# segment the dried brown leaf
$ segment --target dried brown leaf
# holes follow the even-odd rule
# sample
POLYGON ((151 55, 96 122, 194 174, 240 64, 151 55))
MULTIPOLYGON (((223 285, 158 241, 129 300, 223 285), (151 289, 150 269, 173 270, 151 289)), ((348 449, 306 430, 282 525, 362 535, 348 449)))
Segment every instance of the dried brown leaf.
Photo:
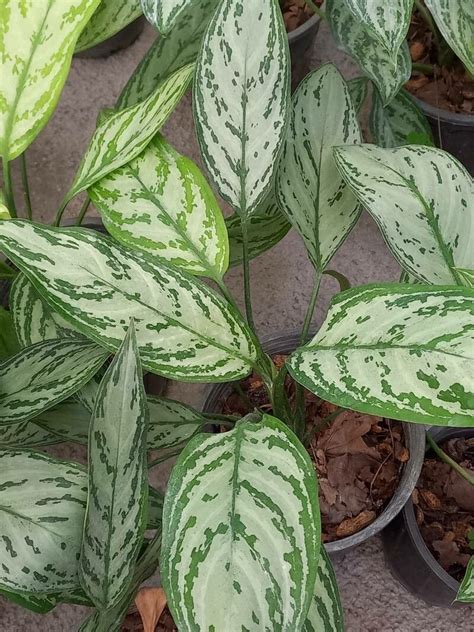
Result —
POLYGON ((166 596, 163 588, 145 588, 140 589, 137 594, 135 599, 135 603, 143 623, 144 632, 154 632, 155 629, 167 602, 166 596))

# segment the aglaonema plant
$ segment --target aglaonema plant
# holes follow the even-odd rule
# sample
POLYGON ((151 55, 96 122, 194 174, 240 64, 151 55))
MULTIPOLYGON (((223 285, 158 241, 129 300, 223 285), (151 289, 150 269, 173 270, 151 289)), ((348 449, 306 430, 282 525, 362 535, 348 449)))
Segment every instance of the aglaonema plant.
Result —
MULTIPOLYGON (((461 426, 474 426, 469 366, 473 355, 472 324, 473 297, 472 180, 449 154, 424 145, 388 149, 362 143, 356 115, 364 92, 360 81, 346 83, 332 64, 309 73, 290 100, 288 44, 277 1, 145 2, 144 11, 168 35, 156 43, 127 85, 113 110, 103 114, 52 227, 17 218, 7 164, 23 152, 47 119, 28 107, 28 135, 24 138, 19 106, 59 92, 29 78, 28 68, 44 59, 43 43, 30 50, 17 102, 7 100, 1 145, 5 168, 6 204, 12 219, 0 220, 0 244, 13 278, 8 316, 16 337, 0 365, 1 515, 0 588, 4 596, 28 608, 45 613, 60 602, 94 606, 80 630, 118 630, 142 581, 158 568, 172 615, 180 631, 215 630, 342 631, 344 624, 335 575, 321 541, 317 480, 307 450, 303 387, 338 406, 415 423, 461 426), (277 243, 292 225, 301 236, 314 272, 314 287, 297 348, 278 372, 263 350, 253 323, 249 260, 277 243), (366 285, 336 294, 318 334, 307 340, 323 274, 339 275, 327 266, 357 221, 363 206, 373 216, 410 282, 366 285), (256 410, 243 418, 202 413, 176 401, 145 395, 141 376, 147 371, 185 382, 226 382, 244 379, 252 370, 263 378, 274 415, 256 410), (195 124, 202 157, 213 187, 195 164, 177 152, 159 131, 192 79, 195 124), (58 226, 69 200, 83 191, 97 209, 109 234, 58 226), (87 446, 88 466, 53 458, 39 449, 68 440, 87 446), (246 318, 239 309, 223 278, 229 266, 242 263, 244 272, 246 318), (165 498, 149 484, 148 469, 177 455, 165 498), (281 377, 287 370, 299 385, 295 407, 287 400, 281 377), (235 213, 224 221, 214 190, 231 205, 235 213), (202 432, 211 422, 221 424, 227 432, 202 432)), ((30 33, 58 25, 50 15, 12 13, 3 15, 8 35, 27 24, 30 33)), ((80 29, 64 34, 63 76, 80 29)), ((98 3, 81 3, 83 13, 82 28, 98 3)), ((471 568, 463 584, 464 596, 474 592, 471 568)), ((93 23, 82 32, 93 38, 93 23)))

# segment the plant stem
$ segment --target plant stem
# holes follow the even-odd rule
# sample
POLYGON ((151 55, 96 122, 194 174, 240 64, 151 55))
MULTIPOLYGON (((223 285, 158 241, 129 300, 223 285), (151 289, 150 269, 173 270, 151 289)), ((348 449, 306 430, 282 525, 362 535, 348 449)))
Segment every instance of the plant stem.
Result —
POLYGON ((20 156, 21 175, 23 187, 23 192, 26 210, 28 219, 32 221, 32 208, 29 187, 27 168, 26 157, 26 150, 20 156))
POLYGON ((322 19, 326 19, 326 13, 321 9, 317 6, 313 0, 305 0, 305 4, 317 15, 322 19))
POLYGON ((225 284, 222 278, 217 277, 212 279, 216 284, 221 292, 223 296, 232 307, 240 314, 241 312, 235 301, 235 300, 230 291, 225 284))
POLYGON ((11 176, 10 165, 9 161, 4 158, 2 158, 3 177, 6 205, 11 216, 17 218, 17 213, 14 198, 11 176))
POLYGON ((250 270, 249 261, 248 240, 247 223, 247 219, 243 214, 241 217, 242 241, 243 264, 244 286, 245 306, 248 325, 254 333, 255 331, 255 326, 253 318, 253 313, 252 309, 251 296, 250 270))
POLYGON ((91 201, 89 197, 87 197, 82 206, 80 212, 76 221, 76 226, 80 226, 81 225, 83 220, 90 205, 91 201))
POLYGON ((412 63, 412 68, 414 71, 418 71, 430 76, 434 75, 435 72, 433 64, 416 63, 412 63))
POLYGON ((428 443, 437 456, 443 461, 452 467, 458 474, 472 485, 474 485, 474 475, 469 472, 453 459, 442 450, 437 444, 430 434, 426 432, 426 438, 428 443))
POLYGON ((61 222, 62 217, 67 206, 70 200, 69 201, 66 197, 62 202, 60 206, 57 211, 55 219, 53 222, 53 226, 59 226, 61 222))

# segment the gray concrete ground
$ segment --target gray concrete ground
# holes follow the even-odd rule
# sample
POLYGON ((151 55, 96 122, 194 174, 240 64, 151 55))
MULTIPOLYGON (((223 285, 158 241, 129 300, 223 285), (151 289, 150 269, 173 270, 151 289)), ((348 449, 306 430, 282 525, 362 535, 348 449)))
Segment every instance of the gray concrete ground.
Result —
MULTIPOLYGON (((50 123, 27 152, 34 208, 38 218, 46 220, 50 219, 69 185, 93 130, 99 109, 112 106, 126 80, 152 41, 155 33, 149 27, 132 47, 105 60, 75 59, 59 105, 50 123)), ((401 588, 385 568, 379 538, 374 539, 350 552, 335 565, 344 607, 348 632, 447 632, 454 629, 461 631, 474 630, 474 612, 470 609, 443 609, 428 607, 401 588)), ((312 284, 312 270, 299 237, 293 231, 274 249, 252 262, 253 291, 256 323, 261 334, 301 327, 312 284)), ((377 228, 365 213, 334 259, 332 267, 347 275, 354 285, 370 282, 398 279, 399 268, 387 249, 377 228)), ((66 632, 73 630, 87 611, 83 608, 62 606, 45 616, 28 613, 0 598, 0 632, 22 632, 31 628, 41 631, 66 632)), ((164 128, 165 136, 181 151, 199 161, 192 123, 189 93, 164 128)), ((335 61, 347 78, 356 74, 351 62, 333 47, 328 30, 323 25, 312 49, 311 68, 327 61, 335 61)), ((169 388, 168 395, 197 405, 202 401, 203 386, 174 383, 169 388)), ((335 282, 329 278, 324 280, 315 320, 320 322, 332 293, 336 290, 335 282)), ((242 281, 240 268, 229 271, 226 279, 231 290, 238 297, 242 296, 242 281)), ((82 202, 76 199, 70 206, 71 213, 77 212, 82 202)), ((167 474, 165 470, 157 476, 157 482, 163 485, 167 474)), ((67 449, 67 455, 77 456, 75 449, 67 449)))

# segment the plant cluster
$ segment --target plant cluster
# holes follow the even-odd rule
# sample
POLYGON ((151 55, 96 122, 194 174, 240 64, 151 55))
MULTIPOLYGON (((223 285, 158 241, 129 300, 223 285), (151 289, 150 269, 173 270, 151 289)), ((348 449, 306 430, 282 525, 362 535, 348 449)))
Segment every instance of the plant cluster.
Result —
MULTIPOLYGON (((342 631, 343 619, 334 573, 321 541, 317 480, 306 449, 303 388, 341 407, 414 423, 456 426, 474 426, 474 396, 472 392, 474 270, 472 180, 464 168, 446 152, 423 144, 389 148, 363 143, 357 118, 364 82, 346 82, 331 63, 308 74, 291 98, 288 42, 277 0, 143 0, 143 11, 166 37, 159 38, 129 81, 114 108, 103 113, 52 227, 33 222, 29 205, 26 219, 17 218, 9 167, 13 159, 24 161, 27 147, 44 127, 60 95, 73 52, 108 37, 140 12, 137 1, 39 0, 27 6, 8 0, 0 10, 1 29, 0 148, 3 157, 6 218, 0 221, 1 276, 12 280, 9 310, 3 310, 0 376, 0 586, 2 595, 30 609, 45 613, 60 602, 92 605, 94 609, 80 630, 117 631, 142 581, 158 567, 172 614, 179 630, 342 631), (253 322, 249 260, 277 243, 292 226, 301 236, 314 272, 314 287, 302 329, 300 345, 278 372, 262 347, 253 322), (363 207, 373 216, 404 273, 403 282, 365 285, 336 293, 320 331, 308 342, 308 333, 323 274, 331 274, 330 261, 359 218, 363 207), (253 371, 262 376, 275 416, 255 411, 242 419, 202 413, 176 401, 147 395, 142 384, 144 371, 188 382, 238 382, 253 371), (192 81, 195 123, 202 159, 209 177, 172 147, 159 131, 192 81), (60 227, 62 215, 71 198, 86 192, 80 224, 91 201, 103 220, 108 236, 79 227, 60 227), (42 447, 70 440, 87 446, 88 467, 49 456, 42 447), (230 265, 243 265, 246 314, 240 311, 223 278, 230 265), (178 454, 164 499, 149 483, 149 469, 178 454), (289 403, 282 384, 288 372, 298 384, 295 407, 289 403), (216 192, 231 206, 235 214, 223 219, 216 192), (212 422, 227 426, 227 433, 202 432, 212 422)), ((383 105, 396 94, 402 82, 376 58, 372 77, 383 105)), ((368 65, 367 39, 346 24, 340 31, 354 38, 354 47, 368 65)), ((335 20, 336 14, 367 3, 331 1, 328 10, 335 20)), ((460 599, 474 598, 474 576, 471 565, 460 599)), ((402 20, 382 19, 383 35, 402 20)), ((402 45, 399 33, 391 45, 391 54, 402 45)), ((389 4, 408 8, 407 0, 389 4)))

